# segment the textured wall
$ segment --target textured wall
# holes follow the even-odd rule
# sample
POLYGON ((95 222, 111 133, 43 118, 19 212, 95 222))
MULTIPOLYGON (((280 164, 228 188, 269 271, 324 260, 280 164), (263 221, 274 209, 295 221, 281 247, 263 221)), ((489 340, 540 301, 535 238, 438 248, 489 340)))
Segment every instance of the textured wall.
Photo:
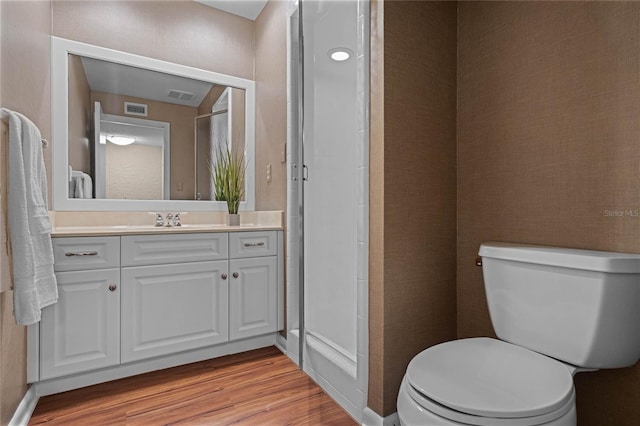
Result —
MULTIPOLYGON (((0 5, 1 25, 1 78, 2 106, 21 112, 31 118, 41 131, 43 138, 50 140, 50 60, 51 7, 48 1, 33 2, 1 1, 0 5)), ((13 315, 12 290, 0 293, 0 424, 7 424, 25 393, 27 387, 26 378, 26 328, 16 325, 13 315)), ((5 232, 3 227, 0 236, 1 287, 4 291, 9 285, 5 232)), ((3 163, 2 170, 6 170, 7 138, 3 130, 0 134, 0 159, 3 163)), ((46 167, 50 178, 50 149, 44 151, 46 167)), ((6 188, 6 180, 4 174, 0 174, 2 188, 6 188)), ((2 210, 3 220, 5 214, 2 210)))
POLYGON ((370 369, 369 406, 381 415, 386 416, 396 411, 397 393, 408 362, 420 351, 435 344, 455 338, 455 316, 456 155, 456 4, 452 2, 394 2, 372 4, 372 20, 377 27, 372 30, 371 105, 371 221, 370 238, 372 250, 370 277, 370 369))
POLYGON ((55 0, 53 4, 53 35, 105 47, 249 79, 254 78, 254 26, 253 21, 214 9, 192 1, 67 1, 55 0))
MULTIPOLYGON (((640 253, 640 218, 626 215, 615 217, 607 216, 606 210, 634 210, 640 208, 640 3, 630 2, 460 2, 458 26, 458 222, 457 312, 458 337, 494 335, 486 304, 481 270, 473 265, 480 243, 493 240, 640 253)), ((640 365, 632 368, 579 374, 576 378, 579 425, 634 425, 640 417, 640 365)))
POLYGON ((286 210, 286 165, 280 161, 283 157, 284 151, 283 145, 286 141, 286 1, 268 1, 255 23, 256 40, 255 55, 256 108, 256 148, 255 152, 256 176, 256 210, 286 210), (267 163, 272 165, 272 181, 267 184, 266 175, 267 163))
POLYGON ((105 151, 106 157, 106 198, 113 199, 158 200, 163 199, 163 148, 158 146, 152 146, 136 144, 125 146, 120 146, 107 142, 105 151))
POLYGON ((69 71, 69 87, 68 91, 69 95, 69 117, 68 122, 69 138, 68 142, 69 152, 69 164, 75 170, 90 173, 91 167, 90 151, 88 141, 90 129, 89 125, 92 115, 93 109, 91 105, 90 93, 90 89, 84 69, 80 57, 75 55, 69 55, 68 67, 69 71))

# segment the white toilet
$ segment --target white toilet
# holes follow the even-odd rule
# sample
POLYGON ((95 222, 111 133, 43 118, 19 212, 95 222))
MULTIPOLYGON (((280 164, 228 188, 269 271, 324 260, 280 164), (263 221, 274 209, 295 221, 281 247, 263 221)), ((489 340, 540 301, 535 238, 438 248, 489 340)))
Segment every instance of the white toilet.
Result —
POLYGON ((486 292, 491 318, 498 340, 490 338, 470 338, 448 342, 429 348, 415 356, 409 365, 401 385, 397 406, 401 424, 406 426, 465 425, 508 426, 531 425, 577 425, 573 376, 576 372, 631 366, 640 358, 640 255, 592 251, 506 243, 484 243, 480 248, 486 292))

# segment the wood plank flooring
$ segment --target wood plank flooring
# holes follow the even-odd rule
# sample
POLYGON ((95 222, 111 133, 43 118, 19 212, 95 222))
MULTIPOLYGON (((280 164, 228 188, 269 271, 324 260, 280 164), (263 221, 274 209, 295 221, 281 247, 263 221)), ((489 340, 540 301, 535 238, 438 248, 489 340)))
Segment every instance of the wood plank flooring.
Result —
POLYGON ((247 352, 149 373, 41 398, 38 403, 29 425, 215 425, 357 425, 355 421, 314 382, 295 365, 289 358, 274 347, 247 352))

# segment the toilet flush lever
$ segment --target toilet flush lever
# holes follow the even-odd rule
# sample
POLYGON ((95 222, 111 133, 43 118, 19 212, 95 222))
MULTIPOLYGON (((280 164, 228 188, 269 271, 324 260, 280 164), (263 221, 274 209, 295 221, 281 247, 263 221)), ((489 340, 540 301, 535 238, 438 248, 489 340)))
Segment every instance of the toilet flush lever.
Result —
POLYGON ((482 258, 481 256, 477 256, 475 261, 475 265, 478 266, 482 266, 482 258))

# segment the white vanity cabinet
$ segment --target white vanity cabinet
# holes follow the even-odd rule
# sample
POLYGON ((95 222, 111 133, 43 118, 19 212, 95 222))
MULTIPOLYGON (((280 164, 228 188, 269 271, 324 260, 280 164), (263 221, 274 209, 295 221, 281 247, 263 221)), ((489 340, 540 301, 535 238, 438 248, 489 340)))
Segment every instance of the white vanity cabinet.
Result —
POLYGON ((43 309, 40 327, 40 379, 42 380, 116 365, 120 364, 120 296, 119 237, 80 237, 54 240, 55 267, 59 296, 58 302, 43 309), (96 269, 96 267, 112 267, 109 269, 96 269))
POLYGON ((212 345, 228 341, 228 233, 191 234, 122 236, 122 363, 134 361, 212 345), (129 267, 125 265, 146 265, 129 267))
POLYGON ((239 339, 277 331, 278 327, 277 300, 278 287, 277 282, 278 273, 277 250, 277 232, 241 232, 243 233, 229 233, 230 254, 229 269, 230 273, 229 282, 229 335, 231 340, 239 339))
POLYGON ((56 277, 58 281, 59 299, 57 303, 44 309, 40 324, 28 327, 28 381, 35 384, 40 395, 51 394, 146 372, 276 344, 277 331, 283 329, 283 231, 267 230, 228 232, 160 232, 154 234, 109 236, 59 237, 53 239, 56 277))

